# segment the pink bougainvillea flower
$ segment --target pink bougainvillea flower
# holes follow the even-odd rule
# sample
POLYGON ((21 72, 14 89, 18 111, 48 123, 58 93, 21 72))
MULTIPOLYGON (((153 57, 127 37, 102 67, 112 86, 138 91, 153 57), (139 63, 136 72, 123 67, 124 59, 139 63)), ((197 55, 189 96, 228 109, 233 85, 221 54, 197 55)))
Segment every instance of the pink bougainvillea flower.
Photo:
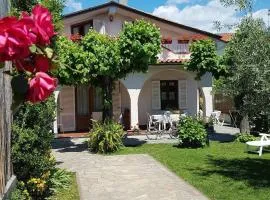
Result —
MULTIPOLYGON (((42 45, 46 45, 50 44, 50 39, 56 34, 54 31, 54 27, 52 19, 52 16, 48 9, 38 4, 33 8, 31 17, 34 21, 35 25, 35 29, 33 29, 33 31, 37 36, 38 43, 42 45)), ((24 13, 24 17, 27 17, 26 13, 25 15, 24 13)))
POLYGON ((22 22, 15 17, 6 17, 1 19, 0 20, 0 62, 3 61, 23 58, 27 57, 30 53, 29 48, 30 45, 32 45, 34 38, 34 36, 28 36, 29 32, 26 24, 22 22))
POLYGON ((57 79, 51 77, 47 74, 43 72, 38 72, 33 79, 30 80, 29 84, 29 88, 27 94, 27 100, 33 103, 35 103, 43 101, 49 97, 53 92, 57 86, 57 79))

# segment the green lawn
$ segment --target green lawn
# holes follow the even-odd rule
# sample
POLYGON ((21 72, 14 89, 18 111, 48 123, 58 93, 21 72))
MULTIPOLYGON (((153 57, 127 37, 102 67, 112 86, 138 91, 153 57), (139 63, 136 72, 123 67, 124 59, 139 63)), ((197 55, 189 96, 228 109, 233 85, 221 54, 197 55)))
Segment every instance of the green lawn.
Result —
POLYGON ((170 144, 147 144, 137 147, 126 147, 117 154, 132 154, 145 153, 150 155, 181 177, 201 191, 211 199, 226 200, 270 200, 270 153, 264 153, 261 158, 256 154, 249 154, 244 152, 245 148, 245 145, 240 143, 224 143, 212 142, 209 147, 202 149, 183 149, 174 147, 170 144))
POLYGON ((56 200, 80 200, 78 189, 77 180, 76 182, 76 177, 75 173, 72 173, 72 181, 70 185, 71 186, 65 189, 60 190, 62 191, 56 193, 52 198, 51 196, 51 199, 56 200))

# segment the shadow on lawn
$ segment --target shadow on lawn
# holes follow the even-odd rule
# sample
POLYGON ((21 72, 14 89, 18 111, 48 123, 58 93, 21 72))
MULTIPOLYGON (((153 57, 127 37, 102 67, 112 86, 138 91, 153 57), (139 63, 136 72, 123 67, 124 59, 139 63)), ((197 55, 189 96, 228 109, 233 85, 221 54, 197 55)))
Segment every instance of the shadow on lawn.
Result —
POLYGON ((146 141, 137 139, 138 138, 127 137, 123 139, 123 142, 124 146, 129 147, 135 147, 140 146, 146 143, 146 141))
POLYGON ((235 139, 235 136, 227 133, 212 133, 208 135, 209 140, 212 141, 218 141, 222 143, 231 142, 235 139))
POLYGON ((254 158, 232 159, 214 159, 213 157, 209 157, 208 160, 210 166, 212 166, 208 169, 202 169, 201 167, 197 173, 204 176, 209 176, 213 174, 218 174, 235 180, 244 181, 248 183, 251 186, 255 188, 270 187, 270 160, 264 159, 254 158))
POLYGON ((88 147, 87 146, 87 142, 80 143, 76 143, 71 140, 70 138, 64 138, 62 139, 55 139, 52 143, 52 149, 57 150, 55 151, 63 153, 68 152, 79 152, 86 151, 88 147))

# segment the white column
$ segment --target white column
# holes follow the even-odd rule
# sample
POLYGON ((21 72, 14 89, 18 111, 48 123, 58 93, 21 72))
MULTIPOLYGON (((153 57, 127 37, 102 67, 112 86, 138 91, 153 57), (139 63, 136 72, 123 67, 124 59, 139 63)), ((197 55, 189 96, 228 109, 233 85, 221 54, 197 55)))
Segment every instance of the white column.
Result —
POLYGON ((131 116, 131 129, 138 128, 138 102, 139 96, 141 89, 128 89, 128 92, 130 96, 130 100, 131 112, 130 110, 131 116))
POLYGON ((58 88, 54 91, 55 102, 56 104, 56 108, 55 115, 56 113, 55 119, 53 125, 53 131, 55 135, 56 138, 58 134, 58 119, 57 121, 58 117, 58 103, 57 105, 59 95, 60 93, 60 87, 58 88))
POLYGON ((203 100, 205 100, 204 115, 204 116, 209 117, 210 117, 210 116, 213 111, 213 100, 212 91, 212 87, 202 87, 201 90, 202 88, 203 95, 205 99, 203 100))

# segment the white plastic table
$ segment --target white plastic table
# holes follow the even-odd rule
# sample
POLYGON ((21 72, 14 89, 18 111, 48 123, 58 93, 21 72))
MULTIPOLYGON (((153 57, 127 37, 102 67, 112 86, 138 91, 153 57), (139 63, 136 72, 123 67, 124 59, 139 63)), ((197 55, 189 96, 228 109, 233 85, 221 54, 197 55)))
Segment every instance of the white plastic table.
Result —
POLYGON ((158 123, 158 128, 160 132, 163 127, 164 129, 164 116, 162 115, 157 114, 155 115, 151 115, 152 119, 154 120, 156 120, 154 121, 158 123))
MULTIPOLYGON (((159 123, 159 131, 163 130, 161 129, 165 130, 166 128, 166 123, 168 123, 168 121, 164 115, 162 114, 154 114, 156 115, 151 115, 153 120, 157 120, 155 121, 159 123)), ((178 122, 180 118, 180 115, 178 114, 170 114, 170 119, 171 117, 172 122, 178 122)))

